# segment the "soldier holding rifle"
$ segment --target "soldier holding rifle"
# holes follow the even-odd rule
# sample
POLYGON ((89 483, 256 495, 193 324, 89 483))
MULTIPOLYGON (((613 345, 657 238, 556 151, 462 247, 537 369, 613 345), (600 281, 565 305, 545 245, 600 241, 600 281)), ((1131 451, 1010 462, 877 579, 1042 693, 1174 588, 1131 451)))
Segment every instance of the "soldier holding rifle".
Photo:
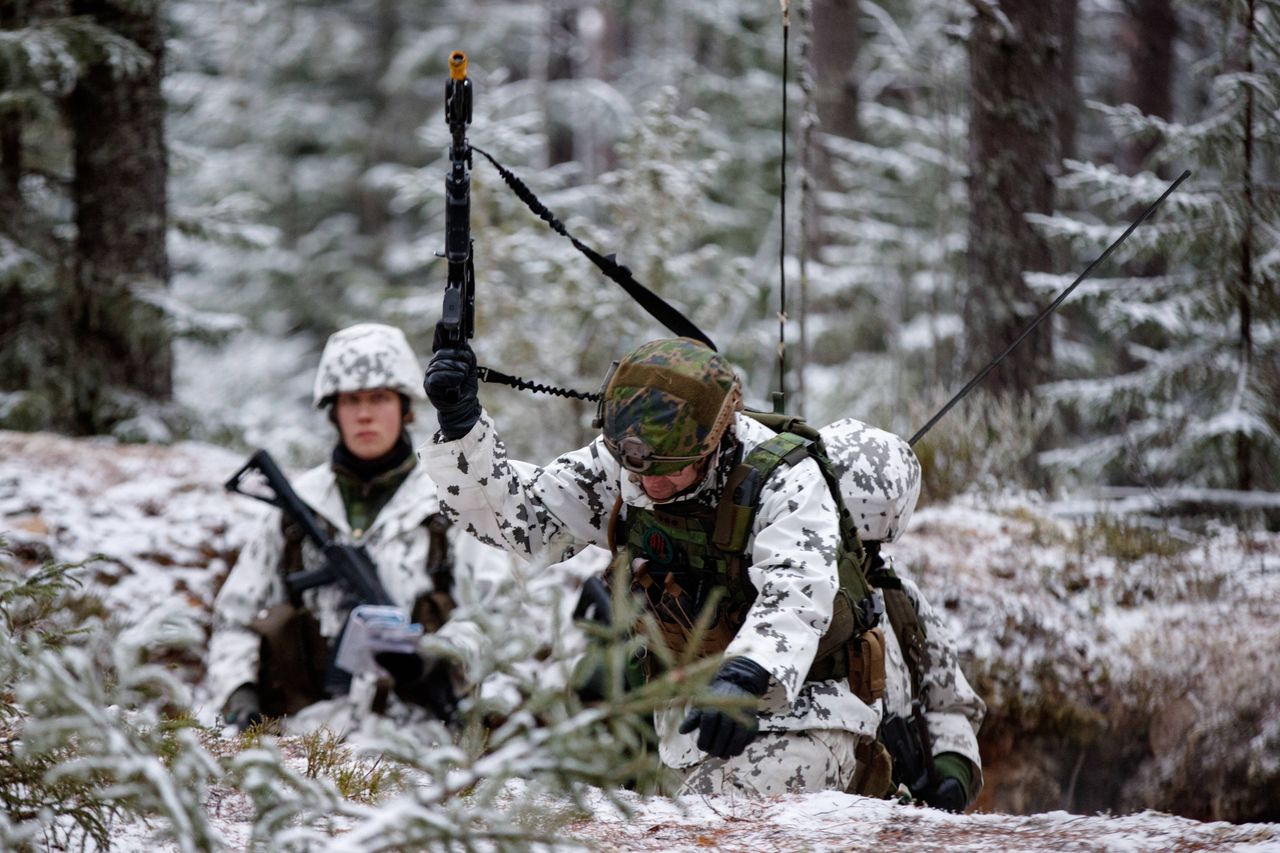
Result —
POLYGON ((298 477, 295 496, 269 458, 258 453, 248 466, 270 473, 277 507, 245 547, 216 599, 207 686, 226 723, 242 729, 266 717, 287 717, 298 729, 322 725, 341 731, 355 725, 371 710, 406 720, 427 712, 446 719, 466 681, 466 664, 478 654, 482 636, 477 624, 454 615, 455 607, 478 604, 497 589, 511 571, 508 557, 456 532, 439 513, 435 485, 417 461, 407 429, 413 418, 412 402, 422 398, 421 368, 400 329, 368 322, 344 329, 329 337, 314 385, 314 405, 326 410, 339 435, 330 461, 298 477), (379 654, 378 665, 353 674, 337 665, 336 652, 353 606, 362 604, 395 606, 457 651, 451 659, 425 660, 414 654, 379 654), (292 500, 279 501, 282 486, 292 500), (476 601, 456 600, 470 594, 476 601))

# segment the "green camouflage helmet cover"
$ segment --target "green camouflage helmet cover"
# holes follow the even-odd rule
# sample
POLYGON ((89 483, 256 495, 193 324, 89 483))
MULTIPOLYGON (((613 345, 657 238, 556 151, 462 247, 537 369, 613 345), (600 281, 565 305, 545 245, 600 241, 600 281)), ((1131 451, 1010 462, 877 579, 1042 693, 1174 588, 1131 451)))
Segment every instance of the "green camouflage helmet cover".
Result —
POLYGON ((624 461, 623 441, 646 450, 651 460, 642 473, 657 475, 671 474, 715 450, 741 404, 740 381, 725 359, 702 343, 686 338, 656 340, 642 345, 620 361, 603 394, 602 409, 603 435, 607 448, 631 470, 638 470, 624 461))

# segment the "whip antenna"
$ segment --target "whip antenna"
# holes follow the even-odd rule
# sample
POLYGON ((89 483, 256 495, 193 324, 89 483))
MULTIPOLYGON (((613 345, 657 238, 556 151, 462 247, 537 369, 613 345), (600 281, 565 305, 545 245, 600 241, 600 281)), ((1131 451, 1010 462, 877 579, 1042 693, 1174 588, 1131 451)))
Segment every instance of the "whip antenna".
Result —
POLYGON ((1186 169, 1154 202, 1097 258, 1048 306, 1031 322, 1005 350, 989 363, 960 390, 954 397, 911 437, 909 444, 913 446, 955 405, 973 389, 996 366, 1069 296, 1072 291, 1103 261, 1130 236, 1133 231, 1192 173, 1186 169))
POLYGON ((778 316, 778 362, 779 388, 775 401, 775 410, 781 411, 786 392, 785 381, 785 333, 786 311, 786 280, 785 267, 786 245, 786 199, 787 189, 786 174, 787 152, 787 96, 789 25, 789 0, 780 0, 783 19, 782 109, 780 180, 780 241, 779 254, 780 300, 778 316))

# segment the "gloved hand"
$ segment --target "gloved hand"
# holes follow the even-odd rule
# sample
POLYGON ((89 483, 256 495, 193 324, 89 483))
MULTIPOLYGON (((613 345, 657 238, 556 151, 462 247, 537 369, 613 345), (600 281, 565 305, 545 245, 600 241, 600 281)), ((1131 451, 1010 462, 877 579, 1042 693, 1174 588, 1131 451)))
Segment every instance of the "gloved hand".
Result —
POLYGON ((972 787, 973 767, 968 759, 956 753, 946 752, 938 755, 934 758, 934 769, 935 781, 922 790, 916 793, 918 799, 932 807, 951 812, 960 813, 968 806, 970 799, 969 791, 972 787))
POLYGON ((453 665, 436 659, 427 659, 415 652, 380 652, 375 654, 375 661, 393 678, 393 691, 402 700, 425 708, 442 721, 449 724, 454 718, 459 699, 453 686, 453 665))
POLYGON ((579 598, 572 614, 573 619, 590 621, 606 627, 612 624, 613 609, 612 594, 605 580, 600 575, 592 575, 584 581, 579 598))
MULTIPOLYGON (((569 684, 583 703, 599 702, 606 698, 607 670, 605 658, 599 640, 595 640, 585 656, 576 663, 569 684)), ((612 595, 602 576, 592 575, 584 581, 580 595, 572 614, 574 620, 591 622, 608 628, 612 623, 612 595)))
POLYGON ((460 347, 441 346, 439 327, 437 327, 434 353, 425 374, 424 389, 436 411, 442 435, 448 440, 460 438, 468 433, 480 417, 481 407, 478 398, 478 379, 474 352, 465 343, 460 347))
POLYGON ((260 700, 256 686, 250 683, 246 683, 235 689, 223 705, 222 718, 226 724, 235 727, 237 731, 242 732, 249 728, 262 722, 260 700))
MULTIPOLYGON (((752 708, 695 708, 688 713, 678 729, 682 735, 699 729, 697 748, 714 757, 728 759, 741 754, 758 733, 757 711, 752 708)), ((729 660, 723 665, 709 684, 709 692, 716 697, 747 699, 762 696, 768 687, 769 675, 763 668, 749 658, 739 657, 729 660)))

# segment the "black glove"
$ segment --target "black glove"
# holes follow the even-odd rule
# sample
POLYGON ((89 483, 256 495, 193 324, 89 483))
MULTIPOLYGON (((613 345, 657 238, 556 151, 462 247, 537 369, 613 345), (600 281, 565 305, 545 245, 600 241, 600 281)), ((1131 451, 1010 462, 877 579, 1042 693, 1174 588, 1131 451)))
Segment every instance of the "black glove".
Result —
POLYGON ((446 724, 453 721, 459 699, 453 687, 453 666, 442 661, 425 659, 415 652, 379 652, 374 656, 377 663, 390 674, 393 680, 393 691, 403 701, 423 707, 446 724))
MULTIPOLYGON (((699 728, 697 747, 713 757, 727 759, 740 755, 758 733, 757 711, 751 708, 720 709, 694 707, 679 726, 680 734, 687 734, 699 728)), ((708 686, 712 696, 745 699, 762 696, 768 687, 769 675, 761 666, 748 658, 740 657, 725 662, 708 686)))
POLYGON ((452 440, 465 436, 480 418, 481 408, 478 398, 478 380, 475 354, 467 344, 457 347, 441 346, 438 325, 433 353, 425 375, 424 390, 436 410, 441 432, 445 439, 452 440))
POLYGON ((262 722, 262 718, 259 695, 255 685, 247 683, 235 689, 226 701, 222 710, 222 718, 226 724, 234 727, 241 732, 262 722))
MULTIPOLYGON (((599 641, 594 641, 586 654, 577 664, 570 678, 570 685, 582 703, 593 703, 605 700, 607 672, 604 656, 599 641)), ((608 586, 599 575, 593 575, 584 581, 579 598, 572 614, 574 620, 590 622, 607 627, 612 624, 612 598, 608 586)))
POLYGON ((970 800, 969 791, 972 786, 973 767, 968 759, 956 753, 944 752, 934 758, 934 781, 917 794, 917 798, 932 807, 951 812, 960 813, 967 807, 970 800))
POLYGON ((593 575, 584 581, 578 601, 572 614, 573 619, 590 621, 606 627, 612 625, 612 594, 605 580, 598 575, 593 575))

